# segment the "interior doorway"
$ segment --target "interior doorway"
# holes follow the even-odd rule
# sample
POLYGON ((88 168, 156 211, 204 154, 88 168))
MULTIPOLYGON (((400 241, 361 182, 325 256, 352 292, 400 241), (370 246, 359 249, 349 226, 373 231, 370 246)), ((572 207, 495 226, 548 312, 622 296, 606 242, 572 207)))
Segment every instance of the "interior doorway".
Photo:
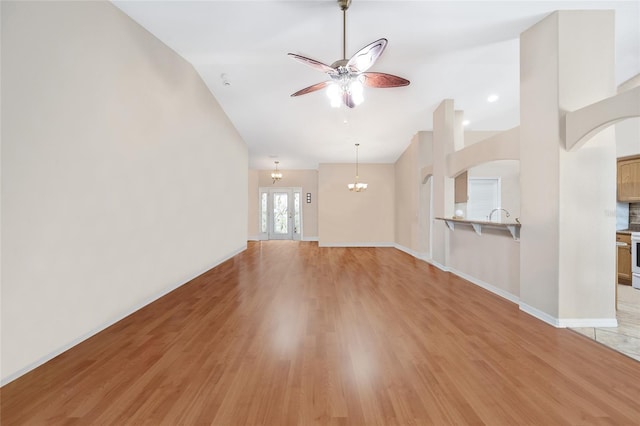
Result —
POLYGON ((301 198, 302 188, 296 187, 279 187, 277 188, 259 187, 259 212, 260 222, 259 227, 262 240, 301 240, 303 224, 301 198))

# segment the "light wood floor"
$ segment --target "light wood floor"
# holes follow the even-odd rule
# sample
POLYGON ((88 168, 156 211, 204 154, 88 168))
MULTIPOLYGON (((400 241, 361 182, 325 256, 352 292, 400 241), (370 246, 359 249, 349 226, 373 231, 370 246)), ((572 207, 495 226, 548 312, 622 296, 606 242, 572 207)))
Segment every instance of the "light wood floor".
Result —
POLYGON ((275 241, 249 244, 248 250, 1 389, 2 425, 74 424, 225 425, 382 425, 473 424, 506 425, 526 424, 545 425, 580 424, 636 425, 640 423, 640 363, 568 330, 556 329, 518 310, 517 306, 393 248, 318 248, 317 243, 275 241))

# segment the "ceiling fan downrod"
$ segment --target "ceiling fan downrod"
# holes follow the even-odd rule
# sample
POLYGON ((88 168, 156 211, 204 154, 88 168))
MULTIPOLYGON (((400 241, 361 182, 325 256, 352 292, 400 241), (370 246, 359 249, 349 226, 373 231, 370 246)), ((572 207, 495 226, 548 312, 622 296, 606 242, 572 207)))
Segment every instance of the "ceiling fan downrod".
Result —
POLYGON ((343 50, 342 48, 343 54, 343 60, 346 60, 346 12, 349 7, 351 3, 351 0, 337 0, 341 10, 342 10, 343 14, 343 50))

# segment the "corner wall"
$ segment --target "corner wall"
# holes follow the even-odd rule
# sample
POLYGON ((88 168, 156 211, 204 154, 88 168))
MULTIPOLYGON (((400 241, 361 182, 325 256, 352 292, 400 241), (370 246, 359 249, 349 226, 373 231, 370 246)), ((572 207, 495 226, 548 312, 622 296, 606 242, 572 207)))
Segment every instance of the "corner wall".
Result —
POLYGON ((194 69, 187 62, 108 2, 2 2, 2 189, 2 274, 2 383, 6 383, 247 247, 247 147, 194 69))

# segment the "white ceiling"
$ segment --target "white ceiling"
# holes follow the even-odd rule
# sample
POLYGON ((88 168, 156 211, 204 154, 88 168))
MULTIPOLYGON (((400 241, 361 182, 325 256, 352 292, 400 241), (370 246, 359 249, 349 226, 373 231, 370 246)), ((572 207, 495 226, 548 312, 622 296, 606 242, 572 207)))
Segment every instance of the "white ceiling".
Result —
POLYGON ((383 55, 370 70, 398 75, 412 81, 408 87, 385 89, 365 89, 365 102, 354 109, 332 109, 323 90, 291 99, 290 93, 327 79, 325 75, 287 57, 289 51, 329 64, 342 57, 342 14, 336 0, 255 1, 114 1, 115 5, 191 63, 202 77, 249 147, 249 167, 255 169, 271 169, 276 156, 282 169, 316 169, 319 163, 350 163, 354 161, 354 143, 360 143, 360 162, 394 163, 418 130, 432 130, 432 112, 444 98, 454 98, 456 109, 464 110, 469 130, 503 130, 519 125, 519 34, 554 10, 571 9, 616 9, 616 80, 618 84, 640 72, 640 1, 444 1, 354 0, 347 14, 347 57, 374 40, 384 37, 390 41, 383 55), (496 103, 488 103, 486 99, 492 92, 501 96, 496 103), (231 85, 223 85, 222 73, 231 85))

